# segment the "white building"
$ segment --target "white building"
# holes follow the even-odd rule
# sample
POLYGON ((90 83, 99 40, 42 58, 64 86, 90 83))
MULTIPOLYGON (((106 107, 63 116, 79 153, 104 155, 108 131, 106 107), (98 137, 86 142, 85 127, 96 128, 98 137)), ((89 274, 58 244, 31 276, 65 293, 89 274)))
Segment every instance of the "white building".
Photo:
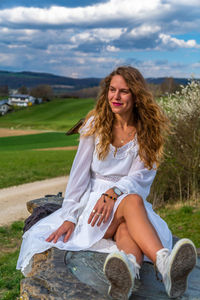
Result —
POLYGON ((25 106, 23 107, 32 106, 34 103, 35 105, 36 98, 32 96, 28 95, 18 94, 13 94, 15 95, 11 95, 8 99, 8 104, 10 105, 25 106))
POLYGON ((11 108, 9 104, 8 105, 8 100, 7 99, 5 100, 1 100, 0 103, 0 115, 2 115, 2 116, 6 114, 10 109, 11 111, 11 108))

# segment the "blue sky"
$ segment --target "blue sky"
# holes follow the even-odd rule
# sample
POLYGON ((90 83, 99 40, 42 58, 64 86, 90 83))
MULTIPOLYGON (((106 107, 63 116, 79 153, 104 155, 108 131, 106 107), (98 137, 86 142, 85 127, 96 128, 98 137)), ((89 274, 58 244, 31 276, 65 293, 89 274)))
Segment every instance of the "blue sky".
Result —
POLYGON ((189 77, 194 76, 200 79, 200 0, 85 0, 0 0, 0 70, 17 71, 28 71, 45 72, 60 75, 79 78, 90 77, 104 77, 116 66, 130 64, 139 69, 145 77, 161 77, 165 76, 182 77, 189 77))

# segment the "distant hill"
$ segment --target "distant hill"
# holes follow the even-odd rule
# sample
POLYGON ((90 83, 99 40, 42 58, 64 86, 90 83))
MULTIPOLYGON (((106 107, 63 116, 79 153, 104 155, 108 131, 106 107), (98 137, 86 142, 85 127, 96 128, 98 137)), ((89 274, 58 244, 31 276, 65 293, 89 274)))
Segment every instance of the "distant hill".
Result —
MULTIPOLYGON (((146 81, 149 83, 157 84, 161 84, 167 77, 159 77, 157 78, 146 78, 146 81)), ((189 79, 185 78, 173 78, 176 82, 176 83, 180 84, 185 85, 188 83, 189 79)))
MULTIPOLYGON (((89 78, 79 79, 55 75, 47 73, 29 72, 26 71, 22 72, 18 72, 0 71, 0 86, 7 85, 11 89, 16 89, 22 86, 26 86, 28 88, 34 87, 34 86, 42 84, 46 84, 50 85, 55 89, 61 89, 70 91, 74 91, 86 88, 98 86, 102 78, 89 78)), ((146 79, 148 83, 160 84, 164 81, 166 77, 162 77, 160 78, 148 78, 146 79)), ((188 79, 184 78, 173 78, 178 84, 182 84, 184 85, 188 83, 188 79)))
POLYGON ((25 86, 29 88, 42 84, 47 84, 52 86, 56 88, 61 88, 71 90, 77 90, 90 87, 98 86, 101 79, 99 78, 90 78, 78 79, 67 77, 59 76, 51 74, 46 73, 28 72, 16 72, 0 71, 0 86, 6 85, 11 89, 16 89, 20 87, 21 86, 25 86))

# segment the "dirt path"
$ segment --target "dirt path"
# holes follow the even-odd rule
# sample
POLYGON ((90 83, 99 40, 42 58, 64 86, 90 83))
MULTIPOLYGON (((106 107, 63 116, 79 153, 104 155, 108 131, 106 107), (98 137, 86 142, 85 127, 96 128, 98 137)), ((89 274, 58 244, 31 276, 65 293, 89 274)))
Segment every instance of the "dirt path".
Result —
POLYGON ((64 195, 68 177, 64 176, 60 177, 25 184, 8 188, 0 189, 0 226, 8 225, 17 220, 23 220, 29 216, 29 214, 26 208, 26 202, 35 199, 40 198, 47 194, 56 194, 59 192, 63 192, 64 195))
POLYGON ((29 129, 31 130, 14 129, 4 128, 0 128, 0 137, 15 136, 25 135, 32 134, 36 134, 38 133, 49 132, 46 130, 47 131, 43 130, 33 130, 29 129))

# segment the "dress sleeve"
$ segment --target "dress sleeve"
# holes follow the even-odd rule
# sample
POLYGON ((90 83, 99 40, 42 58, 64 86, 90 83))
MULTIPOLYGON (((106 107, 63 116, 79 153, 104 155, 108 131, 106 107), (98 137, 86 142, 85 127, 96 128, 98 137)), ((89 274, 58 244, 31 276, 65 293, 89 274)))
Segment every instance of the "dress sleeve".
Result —
MULTIPOLYGON (((80 200, 82 196, 86 190, 90 182, 90 176, 91 178, 90 169, 93 155, 94 147, 94 136, 90 136, 84 137, 81 136, 77 152, 71 169, 69 178, 62 207, 62 211, 61 216, 63 220, 67 220, 72 222, 76 224, 78 216, 78 212, 81 207, 81 203, 80 200)), ((82 129, 81 133, 84 131, 82 129)))
POLYGON ((122 177, 116 184, 117 187, 125 194, 137 194, 142 197, 143 200, 147 200, 146 199, 149 194, 151 186, 156 174, 156 170, 154 169, 148 170, 144 165, 139 156, 138 154, 134 160, 127 176, 122 177))

